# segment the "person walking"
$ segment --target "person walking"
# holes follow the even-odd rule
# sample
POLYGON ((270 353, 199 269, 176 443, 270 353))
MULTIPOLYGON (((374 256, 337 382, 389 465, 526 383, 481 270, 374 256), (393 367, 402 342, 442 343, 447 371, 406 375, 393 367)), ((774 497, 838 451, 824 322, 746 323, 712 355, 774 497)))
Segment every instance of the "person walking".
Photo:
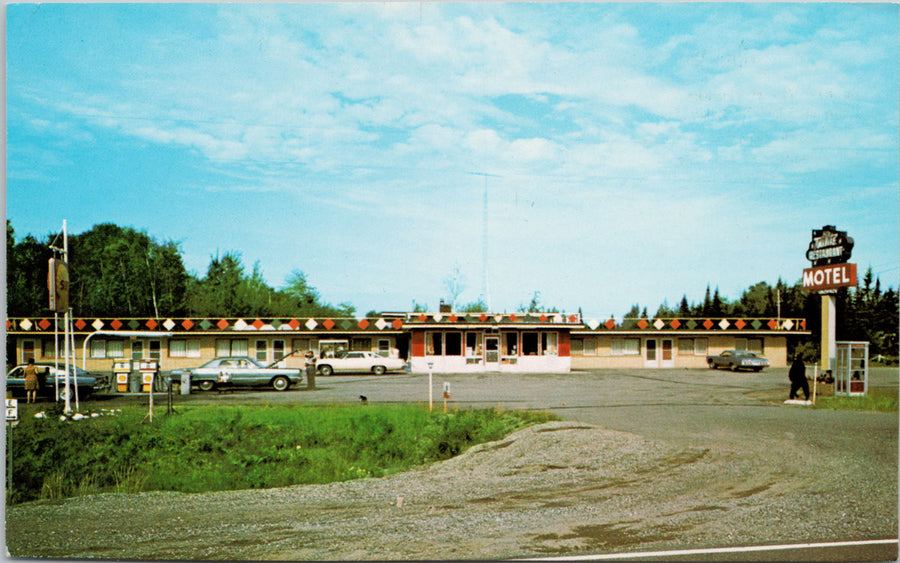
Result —
POLYGON ((805 364, 797 353, 789 370, 789 378, 791 385, 789 399, 794 399, 799 397, 798 390, 803 389, 805 396, 805 400, 809 400, 810 394, 809 387, 806 376, 806 371, 805 364))
POLYGON ((39 385, 38 371, 34 364, 34 359, 30 358, 26 366, 23 371, 25 377, 26 403, 35 403, 39 385))
POLYGON ((307 380, 307 390, 315 390, 315 376, 317 368, 317 359, 314 353, 310 349, 305 356, 305 364, 307 380))

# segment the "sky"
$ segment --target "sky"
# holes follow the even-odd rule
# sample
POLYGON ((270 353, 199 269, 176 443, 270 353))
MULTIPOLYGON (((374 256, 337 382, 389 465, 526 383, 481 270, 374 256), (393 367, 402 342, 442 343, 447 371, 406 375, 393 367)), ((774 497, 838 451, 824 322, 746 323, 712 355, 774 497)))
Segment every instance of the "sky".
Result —
POLYGON ((410 311, 416 303, 435 311, 455 278, 461 304, 484 300, 494 312, 514 311, 538 292, 541 305, 596 318, 622 317, 636 302, 653 314, 661 303, 702 302, 707 285, 734 301, 752 284, 800 280, 812 231, 833 224, 855 240, 852 261, 895 289, 900 275, 900 143, 898 123, 900 24, 897 4, 659 3, 343 3, 310 4, 13 4, 6 6, 6 212, 18 238, 61 231, 78 234, 107 221, 179 243, 187 269, 202 278, 213 256, 239 252, 248 273, 256 266, 274 289, 299 269, 329 304, 348 302, 358 311, 410 311))

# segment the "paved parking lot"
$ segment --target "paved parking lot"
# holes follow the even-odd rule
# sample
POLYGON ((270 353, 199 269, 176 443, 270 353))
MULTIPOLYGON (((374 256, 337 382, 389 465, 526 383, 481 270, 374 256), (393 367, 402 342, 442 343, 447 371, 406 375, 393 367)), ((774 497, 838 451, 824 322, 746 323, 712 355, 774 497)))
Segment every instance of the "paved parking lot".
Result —
MULTIPOLYGON (((521 440, 406 475, 321 486, 200 495, 141 496, 140 508, 116 498, 72 501, 61 507, 28 506, 13 511, 18 522, 65 520, 74 531, 73 514, 84 518, 79 547, 40 547, 41 556, 95 557, 99 554, 156 558, 346 559, 499 558, 651 551, 722 546, 773 545, 854 540, 870 542, 864 547, 728 553, 728 560, 894 560, 898 544, 877 543, 897 536, 898 414, 819 410, 783 404, 789 391, 786 369, 771 369, 758 374, 705 370, 599 370, 557 375, 436 375, 432 379, 434 409, 443 409, 443 383, 450 382, 450 408, 484 407, 544 409, 558 414, 570 427, 523 436, 521 440), (145 520, 152 528, 120 529, 120 538, 84 537, 111 513, 118 522, 145 520), (151 524, 158 518, 170 519, 174 513, 187 527, 182 533, 151 524), (213 546, 199 543, 212 532, 218 538, 213 546), (136 538, 129 549, 122 538, 136 538)), ((175 409, 189 404, 302 405, 341 403, 368 405, 380 403, 428 403, 428 375, 318 377, 316 390, 210 392, 175 397, 175 409)), ((872 372, 869 387, 898 391, 898 369, 880 369, 872 372)), ((95 402, 101 406, 147 401, 147 395, 105 398, 95 402)), ((717 556, 692 555, 678 560, 720 560, 717 556)), ((27 546, 31 540, 21 537, 16 545, 27 546)))

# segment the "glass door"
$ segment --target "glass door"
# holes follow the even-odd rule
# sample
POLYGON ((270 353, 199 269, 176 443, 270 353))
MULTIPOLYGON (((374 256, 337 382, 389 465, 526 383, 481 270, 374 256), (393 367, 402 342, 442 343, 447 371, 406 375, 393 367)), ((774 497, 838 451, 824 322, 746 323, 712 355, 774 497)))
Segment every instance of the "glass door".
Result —
POLYGON ((653 339, 647 339, 645 342, 645 367, 658 367, 657 340, 653 339))
POLYGON ((660 367, 669 368, 674 367, 674 359, 673 340, 669 339, 663 339, 661 342, 660 367))
POLYGON ((499 370, 500 360, 500 347, 499 343, 500 341, 498 336, 488 336, 484 337, 485 353, 484 359, 485 363, 485 368, 489 370, 499 370))

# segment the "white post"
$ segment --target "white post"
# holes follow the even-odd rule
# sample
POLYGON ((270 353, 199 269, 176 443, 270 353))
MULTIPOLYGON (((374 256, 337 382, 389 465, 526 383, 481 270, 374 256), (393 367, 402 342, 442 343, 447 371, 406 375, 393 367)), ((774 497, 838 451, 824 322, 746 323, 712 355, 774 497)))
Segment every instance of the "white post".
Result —
POLYGON ((433 410, 433 388, 432 381, 433 373, 432 375, 433 367, 433 362, 428 362, 429 374, 429 390, 428 394, 429 400, 429 411, 433 410))
POLYGON ((817 387, 817 382, 818 364, 814 364, 814 382, 813 389, 812 402, 814 405, 816 401, 817 387))
MULTIPOLYGON (((76 405, 76 410, 80 410, 79 395, 77 381, 77 360, 75 343, 74 332, 74 325, 70 327, 71 345, 72 367, 72 373, 75 374, 74 381, 75 381, 74 390, 76 405)), ((70 314, 70 322, 74 322, 73 321, 70 314)))
POLYGON ((54 398, 58 403, 59 397, 59 362, 58 353, 59 349, 58 336, 58 312, 54 311, 54 329, 55 333, 54 346, 55 361, 54 368, 55 368, 54 375, 54 386, 55 394, 54 398))
POLYGON ((69 381, 70 355, 70 350, 69 325, 70 315, 69 311, 65 311, 65 334, 64 338, 65 370, 64 386, 65 404, 65 414, 71 413, 71 397, 69 381))
MULTIPOLYGON (((71 401, 70 376, 70 334, 71 310, 70 308, 65 311, 65 332, 64 336, 65 340, 64 348, 65 358, 65 372, 65 414, 71 413, 71 401)), ((67 223, 65 218, 63 221, 63 263, 68 267, 67 223)))

